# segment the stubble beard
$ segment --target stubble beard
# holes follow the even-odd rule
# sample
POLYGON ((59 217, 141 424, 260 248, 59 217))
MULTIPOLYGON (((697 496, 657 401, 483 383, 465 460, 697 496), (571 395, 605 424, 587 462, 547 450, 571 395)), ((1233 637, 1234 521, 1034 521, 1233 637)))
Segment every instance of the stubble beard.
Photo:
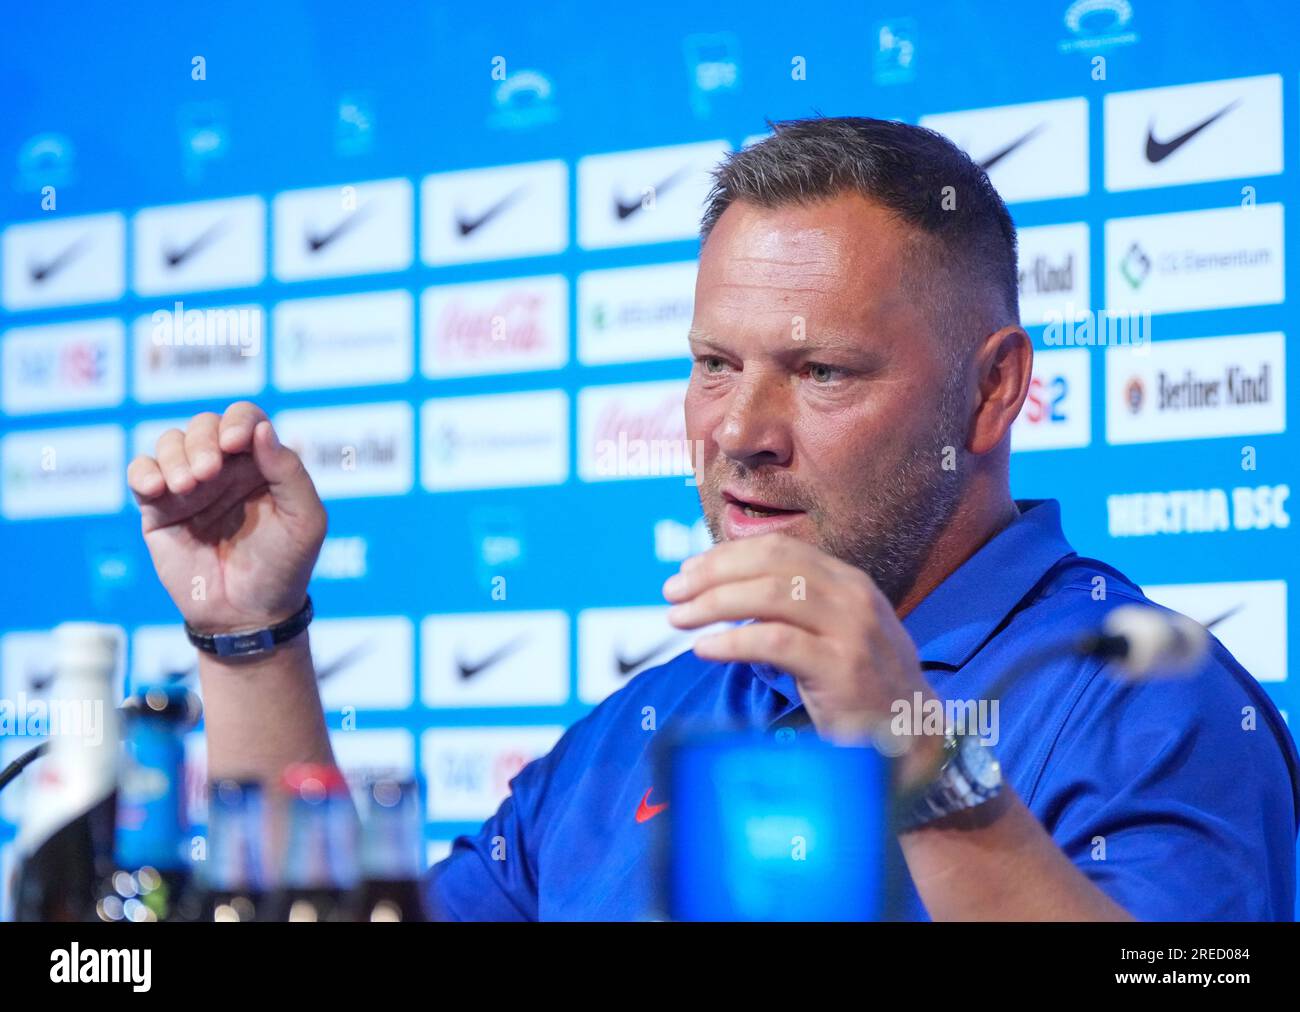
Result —
POLYGON ((715 545, 726 539, 722 529, 722 487, 732 481, 742 486, 758 499, 774 501, 804 512, 816 531, 814 542, 825 552, 864 571, 896 607, 912 588, 935 543, 957 511, 965 485, 964 434, 958 384, 952 383, 943 391, 937 417, 928 437, 913 447, 900 462, 858 488, 847 506, 832 510, 811 490, 791 485, 784 473, 752 469, 720 456, 710 474, 700 483, 700 498, 708 530, 715 545))

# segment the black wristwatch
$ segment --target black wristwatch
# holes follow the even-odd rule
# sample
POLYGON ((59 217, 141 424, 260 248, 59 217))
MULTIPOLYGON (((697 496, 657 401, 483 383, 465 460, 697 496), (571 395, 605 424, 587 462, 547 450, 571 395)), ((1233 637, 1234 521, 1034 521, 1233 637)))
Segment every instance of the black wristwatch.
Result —
POLYGON ((185 623, 185 632, 190 642, 200 650, 219 657, 241 657, 268 653, 279 645, 292 639, 305 630, 313 618, 312 602, 308 594, 301 609, 288 619, 269 627, 237 632, 213 634, 202 633, 185 623))

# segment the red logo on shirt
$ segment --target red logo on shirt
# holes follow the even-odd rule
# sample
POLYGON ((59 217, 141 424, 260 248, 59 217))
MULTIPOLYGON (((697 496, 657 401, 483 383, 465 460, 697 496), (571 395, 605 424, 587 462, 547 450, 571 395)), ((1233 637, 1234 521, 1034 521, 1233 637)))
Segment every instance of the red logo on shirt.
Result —
POLYGON ((636 813, 636 822, 643 823, 649 820, 661 812, 668 807, 667 803, 662 803, 655 805, 647 804, 654 787, 650 787, 646 792, 639 804, 636 813))

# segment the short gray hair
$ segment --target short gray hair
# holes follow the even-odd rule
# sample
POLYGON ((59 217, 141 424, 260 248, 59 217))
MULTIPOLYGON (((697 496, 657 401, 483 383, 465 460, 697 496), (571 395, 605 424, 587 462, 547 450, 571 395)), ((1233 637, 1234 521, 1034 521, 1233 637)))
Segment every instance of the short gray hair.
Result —
POLYGON ((701 225, 701 243, 705 242, 724 211, 736 200, 767 208, 813 203, 853 191, 889 210, 919 233, 917 269, 923 281, 947 275, 937 299, 931 290, 917 293, 938 312, 937 327, 965 347, 985 333, 971 334, 970 288, 983 288, 1003 304, 1002 325, 1019 322, 1016 230, 1004 202, 990 183, 985 171, 949 140, 933 130, 898 122, 861 117, 821 117, 770 124, 774 134, 728 156, 716 171, 701 225))

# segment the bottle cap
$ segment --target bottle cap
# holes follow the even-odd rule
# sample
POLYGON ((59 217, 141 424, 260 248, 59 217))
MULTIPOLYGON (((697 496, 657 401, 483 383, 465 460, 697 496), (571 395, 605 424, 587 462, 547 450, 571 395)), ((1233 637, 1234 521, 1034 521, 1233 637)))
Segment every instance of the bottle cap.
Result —
POLYGON ((96 623, 82 622, 65 622, 56 626, 53 631, 57 669, 61 672, 111 673, 116 667, 120 643, 120 631, 115 627, 96 623))
POLYGON ((328 795, 344 793, 348 790, 347 783, 341 771, 335 765, 320 763, 296 763, 287 767, 282 776, 282 785, 289 791, 307 799, 318 800, 328 795))

